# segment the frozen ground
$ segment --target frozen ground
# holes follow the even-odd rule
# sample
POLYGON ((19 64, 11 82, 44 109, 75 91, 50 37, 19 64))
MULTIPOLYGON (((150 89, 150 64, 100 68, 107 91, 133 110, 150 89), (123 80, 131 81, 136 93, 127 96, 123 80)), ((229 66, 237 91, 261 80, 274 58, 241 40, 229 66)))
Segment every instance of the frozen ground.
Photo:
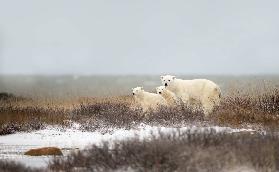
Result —
MULTIPOLYGON (((64 155, 67 155, 71 151, 78 149, 82 149, 91 144, 100 144, 104 141, 107 141, 111 143, 116 140, 128 139, 134 137, 138 137, 141 139, 150 137, 152 134, 157 135, 159 131, 164 133, 173 132, 177 131, 177 128, 171 128, 151 126, 142 124, 137 128, 132 130, 116 129, 109 133, 95 132, 84 132, 79 129, 79 125, 75 124, 72 128, 67 129, 63 129, 58 127, 49 127, 43 130, 36 131, 28 133, 18 133, 4 136, 0 136, 0 159, 7 159, 21 162, 28 166, 39 167, 45 166, 51 157, 47 156, 39 157, 35 157, 27 156, 23 155, 28 149, 49 146, 53 146, 58 147, 62 149, 64 155)), ((184 130, 189 130, 192 132, 203 132, 209 129, 214 129, 218 132, 248 132, 254 130, 240 129, 234 129, 227 127, 220 127, 216 126, 210 127, 198 127, 192 126, 190 127, 184 127, 179 129, 184 130)))

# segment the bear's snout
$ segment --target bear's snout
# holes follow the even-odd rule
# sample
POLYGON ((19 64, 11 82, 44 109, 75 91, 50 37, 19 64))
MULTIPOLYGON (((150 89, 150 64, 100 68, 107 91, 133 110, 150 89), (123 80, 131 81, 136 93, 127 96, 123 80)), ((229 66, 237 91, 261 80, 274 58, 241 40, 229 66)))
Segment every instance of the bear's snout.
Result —
POLYGON ((165 83, 165 86, 167 86, 167 83, 165 83))
POLYGON ((135 93, 132 93, 132 95, 135 95, 135 93))
POLYGON ((161 92, 158 93, 161 94, 161 92))

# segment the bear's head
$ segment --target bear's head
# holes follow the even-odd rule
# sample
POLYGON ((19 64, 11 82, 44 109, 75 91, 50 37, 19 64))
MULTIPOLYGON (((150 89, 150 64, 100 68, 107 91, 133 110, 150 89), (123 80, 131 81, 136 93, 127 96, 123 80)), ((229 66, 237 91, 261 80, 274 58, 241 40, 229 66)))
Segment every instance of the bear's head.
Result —
POLYGON ((156 90, 157 94, 162 94, 165 89, 165 86, 158 86, 160 87, 156 87, 156 90))
POLYGON ((134 87, 136 88, 132 88, 132 93, 133 95, 137 95, 145 90, 143 90, 143 87, 134 87))
POLYGON ((164 87, 165 86, 166 87, 171 85, 175 79, 175 76, 169 75, 164 75, 166 76, 161 76, 161 81, 164 87))

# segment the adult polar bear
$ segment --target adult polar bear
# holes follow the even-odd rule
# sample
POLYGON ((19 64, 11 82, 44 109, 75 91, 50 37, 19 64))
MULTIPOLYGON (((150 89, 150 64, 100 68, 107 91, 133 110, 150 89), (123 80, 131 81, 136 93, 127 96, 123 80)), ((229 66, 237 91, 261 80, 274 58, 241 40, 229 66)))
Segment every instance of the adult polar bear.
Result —
POLYGON ((177 80, 175 76, 168 75, 164 75, 166 76, 161 76, 161 80, 163 85, 165 86, 167 90, 171 91, 186 104, 190 105, 190 106, 194 104, 195 102, 199 102, 202 106, 205 115, 207 115, 213 111, 214 107, 219 105, 220 104, 221 94, 221 90, 219 86, 213 82, 209 80, 205 79, 200 79, 186 80, 178 79, 177 80))

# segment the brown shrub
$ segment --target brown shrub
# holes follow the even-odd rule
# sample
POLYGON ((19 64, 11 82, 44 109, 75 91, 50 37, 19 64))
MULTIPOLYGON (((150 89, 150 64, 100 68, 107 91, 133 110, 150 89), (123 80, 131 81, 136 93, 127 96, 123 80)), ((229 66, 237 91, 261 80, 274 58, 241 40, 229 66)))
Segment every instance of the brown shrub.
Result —
POLYGON ((82 104, 73 111, 72 114, 71 119, 80 123, 85 130, 93 130, 107 128, 124 128, 129 129, 142 123, 152 125, 175 126, 180 126, 190 122, 199 121, 203 120, 203 113, 199 110, 193 110, 189 107, 183 106, 169 108, 161 106, 157 111, 149 111, 143 113, 142 109, 138 108, 130 108, 134 107, 129 104, 125 104, 116 102, 99 102, 101 103, 89 104, 82 104))
POLYGON ((45 127, 45 125, 52 125, 63 124, 63 123, 66 119, 70 119, 67 117, 69 116, 67 111, 62 109, 52 108, 44 108, 35 106, 20 107, 22 106, 15 106, 12 104, 0 104, 0 135, 11 134, 18 131, 28 131, 41 129, 45 127))
POLYGON ((0 171, 3 172, 43 172, 48 170, 42 169, 41 169, 26 167, 25 165, 12 161, 10 161, 0 160, 0 171))
POLYGON ((228 96, 223 99, 219 108, 211 115, 211 119, 218 124, 230 125, 239 126, 245 124, 256 125, 260 125, 271 128, 278 128, 279 120, 279 90, 276 89, 271 92, 266 93, 258 95, 246 95, 238 96, 240 95, 232 96, 228 96))
POLYGON ((50 162, 49 167, 52 170, 70 171, 73 169, 82 167, 86 171, 107 171, 131 169, 134 171, 188 171, 197 172, 202 171, 206 172, 213 171, 220 171, 239 166, 252 167, 258 171, 274 171, 279 170, 279 140, 278 136, 270 135, 253 134, 248 133, 244 134, 240 133, 231 134, 225 133, 216 133, 215 130, 208 130, 203 133, 187 131, 178 131, 175 133, 167 134, 163 134, 142 140, 137 138, 116 142, 112 144, 105 143, 101 146, 93 145, 91 148, 73 153, 65 158, 55 158, 50 162))

